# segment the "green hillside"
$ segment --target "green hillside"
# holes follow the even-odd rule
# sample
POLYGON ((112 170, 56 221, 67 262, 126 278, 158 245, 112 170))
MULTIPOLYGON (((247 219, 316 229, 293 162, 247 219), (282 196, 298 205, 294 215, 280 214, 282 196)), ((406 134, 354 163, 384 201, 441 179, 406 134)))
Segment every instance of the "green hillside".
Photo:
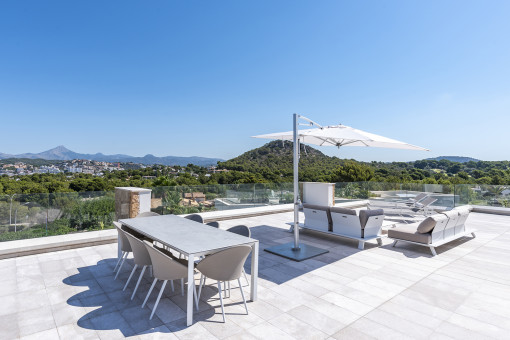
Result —
MULTIPOLYGON (((291 181, 293 170, 293 147, 291 142, 273 141, 261 147, 246 152, 241 155, 230 160, 218 163, 219 167, 226 169, 260 174, 267 180, 280 182, 285 181, 291 181)), ((338 166, 346 162, 336 157, 329 157, 318 150, 309 146, 301 145, 300 170, 300 180, 305 181, 327 181, 338 166)))
MULTIPOLYGON (((338 182, 371 181, 400 183, 413 182, 448 184, 471 183, 500 185, 505 184, 510 184, 510 162, 506 161, 489 162, 483 161, 453 162, 447 159, 437 160, 433 159, 410 162, 361 162, 333 157, 329 157, 313 147, 302 145, 299 172, 299 181, 315 181, 338 182)), ((241 155, 230 160, 218 163, 220 168, 261 176, 265 182, 292 182, 292 171, 293 151, 291 142, 273 141, 263 146, 246 152, 241 155)))

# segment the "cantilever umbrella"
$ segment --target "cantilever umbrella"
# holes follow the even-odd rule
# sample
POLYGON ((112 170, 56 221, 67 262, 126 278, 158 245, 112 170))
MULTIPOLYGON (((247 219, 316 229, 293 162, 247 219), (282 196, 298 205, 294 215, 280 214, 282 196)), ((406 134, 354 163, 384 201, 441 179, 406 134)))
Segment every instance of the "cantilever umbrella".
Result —
POLYGON ((307 118, 294 113, 293 118, 293 131, 275 133, 253 136, 255 138, 259 138, 279 140, 293 140, 294 157, 293 161, 294 173, 294 222, 293 226, 294 236, 294 242, 265 249, 270 252, 296 261, 301 261, 327 252, 326 250, 299 243, 299 192, 298 179, 299 143, 312 144, 322 146, 347 146, 372 147, 426 151, 430 151, 424 148, 374 134, 343 125, 326 126, 322 126, 307 118), (316 128, 302 130, 298 130, 299 120, 300 119, 306 120, 308 126, 316 126, 316 128))

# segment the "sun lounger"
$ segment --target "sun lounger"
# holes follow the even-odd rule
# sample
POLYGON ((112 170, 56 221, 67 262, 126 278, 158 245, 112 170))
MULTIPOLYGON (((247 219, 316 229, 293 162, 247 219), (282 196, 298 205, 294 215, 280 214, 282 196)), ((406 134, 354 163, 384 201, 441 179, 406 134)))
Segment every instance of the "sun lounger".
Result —
POLYGON ((393 248, 400 241, 425 246, 429 248, 433 256, 437 255, 435 248, 439 246, 470 234, 476 238, 475 230, 466 230, 465 223, 470 211, 466 208, 460 207, 444 213, 431 215, 421 222, 405 225, 401 225, 388 230, 388 238, 394 239, 393 248))
POLYGON ((429 196, 429 194, 423 192, 421 193, 420 193, 414 197, 409 198, 405 200, 403 200, 395 201, 396 204, 404 204, 408 206, 412 206, 429 196))
POLYGON ((422 213, 426 216, 428 212, 433 212, 433 209, 430 207, 435 201, 436 203, 437 199, 433 197, 429 196, 420 201, 415 203, 412 205, 400 205, 401 216, 403 214, 405 210, 407 210, 413 214, 422 213))

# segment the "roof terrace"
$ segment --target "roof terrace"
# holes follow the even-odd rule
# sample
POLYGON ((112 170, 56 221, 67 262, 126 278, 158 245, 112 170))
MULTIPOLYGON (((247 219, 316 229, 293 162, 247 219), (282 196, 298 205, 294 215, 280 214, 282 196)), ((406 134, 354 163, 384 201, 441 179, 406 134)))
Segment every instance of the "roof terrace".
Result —
POLYGON ((437 248, 438 256, 432 257, 427 248, 404 243, 395 248, 391 248, 391 240, 383 238, 383 245, 367 243, 364 250, 357 250, 357 242, 308 231, 301 233, 302 242, 328 249, 329 253, 301 262, 294 262, 263 251, 266 247, 291 241, 287 223, 293 220, 291 211, 273 214, 221 221, 221 229, 244 223, 251 228, 252 236, 260 241, 258 301, 248 303, 249 316, 245 314, 239 290, 233 289, 229 298, 225 299, 226 324, 222 322, 217 291, 212 284, 202 292, 199 312, 195 312, 193 326, 186 327, 185 298, 181 296, 180 285, 176 283, 175 292, 167 288, 153 319, 148 319, 156 297, 152 296, 146 308, 140 308, 142 300, 150 286, 150 278, 147 272, 133 301, 129 300, 133 287, 121 291, 132 266, 131 255, 117 280, 113 279, 113 268, 116 262, 117 247, 114 243, 0 260, 0 339, 114 339, 118 338, 213 339, 338 339, 360 338, 465 339, 507 338, 510 330, 510 216, 471 212, 465 225, 478 230, 476 238, 465 237, 437 248))

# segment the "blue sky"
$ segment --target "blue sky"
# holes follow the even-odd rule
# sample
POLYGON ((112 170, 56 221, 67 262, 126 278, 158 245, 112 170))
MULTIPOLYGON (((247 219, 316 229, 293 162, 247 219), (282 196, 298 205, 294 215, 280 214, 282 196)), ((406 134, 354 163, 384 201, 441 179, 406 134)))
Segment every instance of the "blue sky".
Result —
POLYGON ((368 161, 414 160, 441 155, 465 155, 487 160, 510 160, 507 138, 510 122, 510 1, 260 1, 1 1, 0 9, 0 153, 39 152, 61 144, 79 153, 123 153, 138 156, 147 154, 230 158, 264 144, 263 140, 251 139, 252 135, 292 129, 292 113, 297 112, 325 125, 340 123, 429 148, 431 152, 359 148, 320 148, 325 154, 368 161))

